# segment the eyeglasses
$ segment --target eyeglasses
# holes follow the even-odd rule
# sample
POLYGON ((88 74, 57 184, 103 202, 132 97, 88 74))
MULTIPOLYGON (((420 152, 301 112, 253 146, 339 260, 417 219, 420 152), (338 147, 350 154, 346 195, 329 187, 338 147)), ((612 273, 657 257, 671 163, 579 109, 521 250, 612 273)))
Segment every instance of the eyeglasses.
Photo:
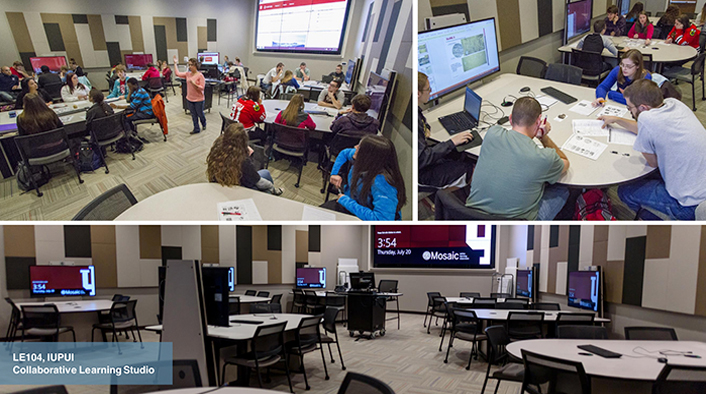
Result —
POLYGON ((628 69, 632 69, 636 67, 638 65, 632 64, 633 65, 626 64, 621 62, 620 65, 621 68, 628 69))

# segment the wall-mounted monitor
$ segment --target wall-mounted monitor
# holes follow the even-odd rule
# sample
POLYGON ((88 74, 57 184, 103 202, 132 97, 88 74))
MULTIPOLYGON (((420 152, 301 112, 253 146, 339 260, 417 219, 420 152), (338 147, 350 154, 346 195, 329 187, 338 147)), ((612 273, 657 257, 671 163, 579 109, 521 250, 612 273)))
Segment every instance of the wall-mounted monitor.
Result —
POLYGON ((231 271, 233 267, 202 267, 201 271, 202 285, 207 320, 209 325, 224 326, 229 326, 229 307, 230 299, 229 299, 231 271))
POLYGON ((373 268, 447 268, 470 269, 486 269, 495 267, 495 226, 487 225, 377 225, 373 227, 373 268))
POLYGON ((581 1, 568 2, 566 5, 565 26, 564 33, 564 43, 567 43, 574 38, 589 32, 591 28, 591 23, 593 7, 593 0, 579 0, 581 1))
POLYGON ((45 65, 49 67, 50 71, 56 73, 60 72, 61 66, 67 66, 66 56, 46 56, 44 57, 30 57, 31 66, 35 73, 41 73, 41 66, 45 65))
POLYGON ((516 275, 516 296, 521 297, 532 298, 534 289, 533 284, 533 274, 532 269, 527 269, 523 270, 517 270, 516 275))
POLYGON ((578 271, 570 272, 568 276, 568 306, 589 310, 596 312, 601 312, 602 296, 602 283, 601 272, 600 269, 595 271, 578 271))
POLYGON ((326 268, 324 267, 319 268, 309 267, 303 268, 296 268, 296 284, 297 288, 304 289, 326 289, 326 268))
POLYGON ((386 100, 388 89, 390 82, 387 78, 385 78, 374 72, 370 72, 366 89, 365 94, 369 96, 371 100, 371 106, 368 112, 369 115, 375 118, 379 119, 380 114, 387 105, 386 100))
POLYGON ((353 78, 356 62, 353 60, 348 60, 347 69, 345 76, 345 82, 350 85, 353 78))
POLYGON ((375 274, 372 272, 351 272, 350 275, 351 284, 351 289, 358 290, 366 290, 375 288, 375 274))
POLYGON ((257 51, 274 52, 335 54, 341 54, 351 0, 292 0, 288 1, 274 0, 259 0, 256 23, 255 46, 257 51))
POLYGON ((206 52, 202 53, 198 53, 197 55, 197 59, 199 63, 203 64, 218 65, 220 64, 219 59, 219 52, 206 52))
POLYGON ((494 18, 490 18, 459 25, 427 31, 418 33, 418 70, 428 76, 431 89, 430 97, 431 101, 471 83, 500 71, 498 45, 494 18))
POLYGON ((36 265, 30 267, 30 293, 32 297, 84 296, 96 296, 95 268, 93 265, 87 266, 64 266, 36 265))
POLYGON ((147 64, 153 63, 153 59, 152 54, 125 54, 125 64, 128 69, 142 69, 146 68, 147 64))

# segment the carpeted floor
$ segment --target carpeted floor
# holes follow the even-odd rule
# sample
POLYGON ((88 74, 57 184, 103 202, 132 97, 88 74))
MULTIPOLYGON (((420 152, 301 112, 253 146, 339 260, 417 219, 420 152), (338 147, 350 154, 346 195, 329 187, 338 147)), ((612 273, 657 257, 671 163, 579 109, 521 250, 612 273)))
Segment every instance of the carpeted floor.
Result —
MULTIPOLYGON (((481 360, 473 360, 470 371, 465 370, 470 350, 470 343, 457 340, 451 351, 448 364, 443 363, 448 335, 446 339, 443 352, 438 352, 440 327, 432 326, 431 334, 427 334, 423 324, 424 316, 415 314, 401 314, 401 329, 397 330, 396 321, 387 322, 387 335, 371 340, 355 341, 341 324, 337 326, 344 360, 347 370, 342 372, 335 346, 332 351, 336 360, 332 365, 326 351, 330 380, 325 380, 320 353, 316 352, 305 355, 305 364, 311 390, 305 391, 303 375, 299 372, 292 375, 295 393, 328 394, 335 394, 347 371, 362 373, 378 378, 390 385, 397 394, 471 394, 480 393, 484 380, 487 364, 481 360)), ((67 386, 69 394, 108 393, 110 389, 106 386, 67 386)), ((287 380, 283 374, 277 374, 273 372, 271 384, 265 383, 265 388, 284 392, 288 392, 287 380)), ((517 393, 520 385, 504 381, 497 392, 502 394, 517 393)), ((9 393, 32 387, 30 386, 0 386, 0 393, 9 393)), ((157 341, 159 337, 150 333, 143 333, 143 340, 148 341, 157 341)), ((490 380, 485 391, 491 393, 495 388, 495 381, 490 380)), ((251 381, 253 386, 257 386, 257 380, 253 374, 251 381)))

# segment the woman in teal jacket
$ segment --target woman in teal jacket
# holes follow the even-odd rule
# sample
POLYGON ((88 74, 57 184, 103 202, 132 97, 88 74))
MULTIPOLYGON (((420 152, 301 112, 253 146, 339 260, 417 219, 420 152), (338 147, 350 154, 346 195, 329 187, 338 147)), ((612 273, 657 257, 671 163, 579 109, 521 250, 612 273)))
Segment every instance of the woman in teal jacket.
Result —
POLYGON ((344 164, 349 163, 348 181, 336 200, 331 200, 323 204, 322 207, 340 212, 354 215, 363 220, 387 221, 401 220, 401 207, 405 205, 406 201, 404 181, 400 171, 395 148, 391 141, 385 137, 374 135, 369 135, 364 137, 356 147, 341 151, 337 157, 333 167, 330 183, 340 189, 343 183, 343 178, 339 175, 344 164))
POLYGON ((126 74, 124 70, 118 70, 118 79, 116 79, 111 90, 111 92, 107 98, 107 99, 124 97, 128 95, 128 90, 126 80, 126 74))

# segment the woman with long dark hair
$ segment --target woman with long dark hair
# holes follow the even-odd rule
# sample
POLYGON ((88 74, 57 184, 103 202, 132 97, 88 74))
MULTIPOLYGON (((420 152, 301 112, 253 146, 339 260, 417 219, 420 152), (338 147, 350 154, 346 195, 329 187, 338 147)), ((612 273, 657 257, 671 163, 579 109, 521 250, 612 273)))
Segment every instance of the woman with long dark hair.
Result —
POLYGON ((631 28, 628 34, 628 38, 641 39, 645 39, 645 45, 649 45, 653 36, 654 28, 645 12, 644 11, 639 13, 637 19, 631 28))
POLYGON ((35 93, 31 93, 24 96, 23 111, 17 118, 17 127, 19 135, 27 135, 40 133, 53 130, 63 126, 63 124, 55 112, 49 108, 41 97, 35 93))
POLYGON ((64 102, 72 102, 82 100, 87 100, 88 96, 88 88, 81 83, 79 81, 78 75, 73 72, 68 72, 66 75, 66 84, 61 90, 61 95, 64 102))
POLYGON ((374 135, 369 135, 364 137, 356 147, 341 151, 337 157, 331 173, 330 184, 343 189, 336 200, 331 200, 323 204, 322 207, 340 212, 354 215, 363 220, 375 220, 382 221, 401 220, 401 209, 406 203, 405 185, 399 167, 396 151, 392 142, 386 137, 374 135), (350 166, 348 173, 348 182, 343 188, 342 168, 347 162, 350 166))
POLYGON ((238 123, 233 123, 226 128, 223 133, 214 142, 207 159, 207 175, 210 182, 218 183, 223 186, 234 186, 238 185, 276 195, 282 195, 283 189, 274 186, 273 178, 267 169, 257 171, 250 157, 253 151, 248 144, 249 138, 242 124, 238 123))
POLYGON ((44 100, 44 102, 48 105, 52 103, 52 99, 50 95, 43 89, 39 88, 37 82, 32 78, 25 78, 20 81, 21 88, 21 92, 16 99, 15 110, 19 109, 23 109, 23 99, 27 94, 34 93, 44 100))
POLYGON ((628 13, 625 17, 627 23, 631 23, 636 22, 639 16, 639 14, 643 12, 644 8, 644 4, 641 2, 636 2, 628 13))

